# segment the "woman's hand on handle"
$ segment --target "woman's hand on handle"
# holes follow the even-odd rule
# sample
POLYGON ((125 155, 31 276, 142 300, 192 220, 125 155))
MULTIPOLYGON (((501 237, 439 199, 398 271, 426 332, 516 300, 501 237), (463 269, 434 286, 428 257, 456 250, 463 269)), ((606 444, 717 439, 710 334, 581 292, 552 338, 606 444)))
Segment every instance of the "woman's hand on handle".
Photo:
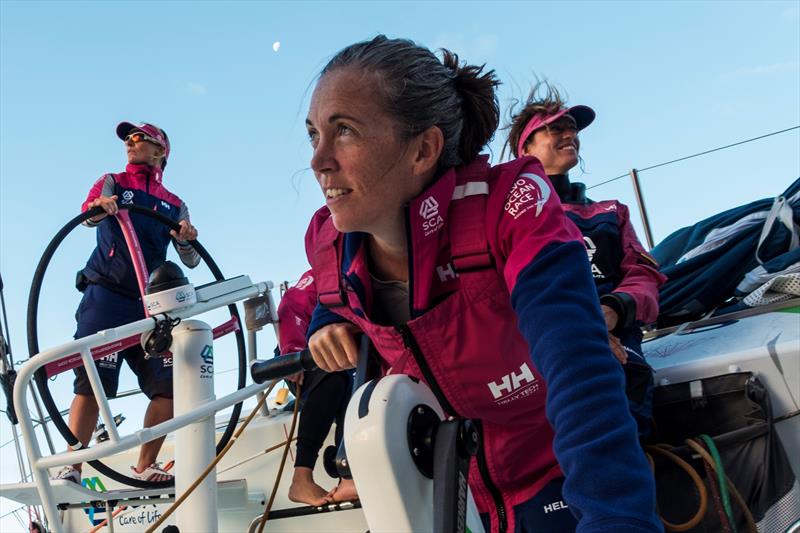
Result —
POLYGON ((309 339, 308 346, 318 367, 327 372, 334 372, 354 368, 358 361, 358 347, 354 336, 361 331, 356 326, 350 323, 333 323, 325 326, 316 331, 309 339))
POLYGON ((174 238, 184 243, 191 240, 196 240, 198 233, 197 229, 187 220, 181 220, 179 223, 180 231, 171 230, 170 233, 174 238))
POLYGON ((102 214, 91 218, 91 222, 98 222, 108 215, 116 215, 119 209, 117 203, 117 194, 110 197, 102 196, 102 195, 92 201, 87 206, 87 210, 97 207, 102 207, 106 214, 102 214))

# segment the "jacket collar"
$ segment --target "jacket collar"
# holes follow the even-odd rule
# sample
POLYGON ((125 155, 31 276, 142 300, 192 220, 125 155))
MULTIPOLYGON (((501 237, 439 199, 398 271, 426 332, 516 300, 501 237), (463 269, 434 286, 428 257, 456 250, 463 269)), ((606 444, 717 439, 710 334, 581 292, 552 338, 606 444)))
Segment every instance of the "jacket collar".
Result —
POLYGON ((562 203, 578 204, 583 205, 592 203, 586 196, 586 188, 585 184, 577 182, 571 183, 568 174, 556 174, 547 176, 553 185, 562 203))
POLYGON ((479 177, 484 180, 489 167, 488 156, 482 155, 465 166, 449 169, 418 196, 409 202, 406 220, 409 251, 410 294, 412 299, 412 315, 416 315, 431 307, 438 296, 453 289, 455 277, 441 276, 440 272, 448 272, 452 267, 449 246, 449 235, 445 228, 445 223, 456 185, 479 177))
MULTIPOLYGON (((440 274, 452 271, 448 233, 446 229, 447 213, 451 203, 456 185, 475 179, 485 180, 489 169, 488 156, 480 156, 467 165, 449 169, 406 205, 406 229, 408 242, 409 268, 409 287, 412 317, 418 316, 433 305, 441 295, 453 291, 458 283, 456 277, 440 274)), ((367 271, 368 267, 364 249, 364 234, 355 232, 342 235, 340 251, 342 259, 339 267, 359 295, 362 302, 368 309, 371 304, 371 287, 367 271)), ((322 246, 316 253, 322 260, 322 254, 329 252, 324 262, 329 261, 333 256, 327 257, 336 249, 335 237, 337 233, 329 220, 330 235, 322 235, 322 246)))
POLYGON ((151 180, 160 185, 161 184, 163 175, 161 169, 158 169, 145 164, 126 164, 126 172, 136 183, 143 184, 150 180, 151 180))

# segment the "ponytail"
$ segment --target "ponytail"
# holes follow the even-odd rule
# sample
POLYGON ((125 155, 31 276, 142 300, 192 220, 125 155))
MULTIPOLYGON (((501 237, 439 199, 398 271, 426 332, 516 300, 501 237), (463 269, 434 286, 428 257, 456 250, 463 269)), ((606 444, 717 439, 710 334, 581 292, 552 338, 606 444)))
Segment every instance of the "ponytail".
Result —
POLYGON ((458 55, 442 48, 444 66, 454 72, 453 84, 462 101, 463 123, 459 147, 459 155, 462 161, 467 162, 475 158, 481 150, 492 138, 498 126, 500 113, 496 90, 500 83, 493 70, 483 73, 485 65, 460 65, 458 55))

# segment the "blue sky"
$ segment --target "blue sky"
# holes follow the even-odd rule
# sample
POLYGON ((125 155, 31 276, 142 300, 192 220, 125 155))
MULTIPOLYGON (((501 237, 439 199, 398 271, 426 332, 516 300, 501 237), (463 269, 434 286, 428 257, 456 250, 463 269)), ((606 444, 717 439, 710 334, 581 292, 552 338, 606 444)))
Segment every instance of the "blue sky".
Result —
MULTIPOLYGON (((499 94, 505 117, 511 99, 524 97, 536 73, 566 88, 571 102, 592 105, 599 117, 581 136, 585 175, 571 175, 591 185, 625 172, 800 124, 800 5, 796 2, 354 2, 1 2, 0 7, 0 264, 15 358, 27 358, 24 315, 32 272, 50 238, 75 214, 94 180, 105 173, 124 169, 124 151, 113 130, 120 120, 155 122, 169 133, 173 148, 164 183, 187 202, 201 239, 227 275, 248 274, 255 280, 296 280, 306 267, 302 239, 308 220, 322 200, 308 166, 311 153, 303 122, 316 73, 339 48, 379 33, 410 38, 431 48, 448 47, 470 63, 486 63, 504 82, 499 94)), ((794 131, 641 174, 656 241, 712 213, 759 198, 777 195, 800 174, 799 135, 794 131)), ((79 229, 66 241, 48 274, 42 300, 40 345, 53 346, 71 338, 79 295, 72 287, 73 276, 90 254, 94 236, 91 230, 79 229)), ((627 179, 592 190, 593 198, 618 198, 630 205, 638 228, 638 213, 627 179)), ((9 446, 2 448, 2 482, 17 480, 9 446)), ((116 403, 113 410, 131 412, 127 430, 134 429, 140 399, 116 403)), ((67 407, 71 378, 61 377, 52 384, 67 407)), ((218 395, 232 389, 231 373, 218 376, 218 395)), ((502 131, 489 147, 498 162, 504 135, 502 131)), ((11 438, 4 416, 0 426, 0 445, 11 438)), ((218 356, 217 372, 234 367, 232 351, 229 362, 218 356)), ((196 284, 210 280, 210 274, 202 269, 191 276, 196 284)), ((121 389, 133 388, 133 380, 125 370, 121 389)), ((265 350, 275 342, 267 335, 259 344, 265 350)), ((0 521, 0 529, 16 523, 0 521)))

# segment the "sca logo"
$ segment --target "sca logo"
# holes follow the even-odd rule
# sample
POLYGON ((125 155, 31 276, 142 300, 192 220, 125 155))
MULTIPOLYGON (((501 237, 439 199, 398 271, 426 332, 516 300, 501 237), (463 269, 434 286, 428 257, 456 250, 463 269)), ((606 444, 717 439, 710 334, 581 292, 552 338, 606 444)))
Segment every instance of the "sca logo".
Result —
POLYGON ((594 278, 605 278, 604 274, 594 262, 594 258, 597 251, 597 247, 591 238, 587 236, 583 237, 587 251, 589 262, 590 260, 592 274, 594 278))
POLYGON ((423 222, 423 229, 425 236, 427 236, 435 232, 443 226, 444 221, 438 211, 439 203, 432 197, 427 197, 421 204, 419 214, 425 219, 423 222))
POLYGON ((178 291, 175 296, 176 300, 180 303, 184 302, 190 298, 192 294, 191 292, 183 291, 178 291))
POLYGON ((201 378, 212 378, 214 373, 213 360, 213 347, 210 345, 205 345, 200 355, 203 362, 200 367, 201 378))
POLYGON ((122 194, 122 203, 125 204, 132 204, 134 195, 133 191, 129 190, 125 190, 122 194))

